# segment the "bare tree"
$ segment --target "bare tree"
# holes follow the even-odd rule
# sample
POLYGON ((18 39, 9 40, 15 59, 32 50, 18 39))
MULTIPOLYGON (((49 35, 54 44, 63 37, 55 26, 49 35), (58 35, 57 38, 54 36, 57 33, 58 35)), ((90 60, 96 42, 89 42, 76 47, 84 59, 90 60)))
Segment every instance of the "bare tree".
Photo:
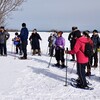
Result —
POLYGON ((0 25, 4 24, 6 16, 11 12, 19 9, 17 8, 26 0, 0 0, 0 25))

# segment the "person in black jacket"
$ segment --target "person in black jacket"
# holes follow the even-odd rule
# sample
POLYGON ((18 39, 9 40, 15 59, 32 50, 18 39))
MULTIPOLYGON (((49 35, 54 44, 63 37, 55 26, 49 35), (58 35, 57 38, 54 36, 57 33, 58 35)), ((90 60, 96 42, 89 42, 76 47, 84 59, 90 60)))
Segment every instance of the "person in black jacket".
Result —
POLYGON ((48 41, 49 53, 50 56, 53 56, 53 51, 52 53, 53 49, 52 51, 53 45, 53 35, 52 32, 48 38, 48 41))
POLYGON ((26 23, 22 23, 22 28, 20 34, 21 43, 23 55, 23 56, 19 58, 21 59, 27 59, 27 49, 28 39, 27 41, 29 32, 28 29, 26 27, 26 23))
POLYGON ((36 53, 41 56, 40 44, 39 40, 42 40, 39 34, 38 34, 36 29, 34 29, 29 39, 30 40, 33 52, 33 55, 37 54, 36 53))
MULTIPOLYGON (((80 37, 80 32, 77 27, 73 26, 75 27, 72 27, 72 32, 69 34, 68 39, 70 42, 70 47, 72 51, 76 42, 76 37, 80 37)), ((76 55, 72 54, 72 58, 71 61, 75 61, 75 56, 76 55)))

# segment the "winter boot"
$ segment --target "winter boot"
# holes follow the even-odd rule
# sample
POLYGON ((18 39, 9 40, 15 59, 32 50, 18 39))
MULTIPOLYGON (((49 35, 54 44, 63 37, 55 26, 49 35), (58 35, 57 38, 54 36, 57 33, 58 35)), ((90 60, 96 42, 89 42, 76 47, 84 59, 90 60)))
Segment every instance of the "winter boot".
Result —
POLYGON ((38 50, 38 55, 41 56, 41 52, 42 51, 38 50))
POLYGON ((91 69, 87 69, 86 76, 90 76, 91 74, 91 69))
POLYGON ((35 55, 36 53, 34 49, 32 54, 35 55))
POLYGON ((97 65, 99 64, 95 63, 94 66, 94 68, 97 68, 97 65))
POLYGON ((61 69, 65 68, 66 67, 64 63, 65 62, 62 62, 61 69))
POLYGON ((57 63, 54 65, 59 68, 60 66, 60 62, 58 60, 57 63))
POLYGON ((23 57, 25 56, 19 58, 23 60, 26 59, 27 59, 27 57, 23 57))
POLYGON ((91 72, 88 72, 84 75, 88 76, 91 76, 91 72))

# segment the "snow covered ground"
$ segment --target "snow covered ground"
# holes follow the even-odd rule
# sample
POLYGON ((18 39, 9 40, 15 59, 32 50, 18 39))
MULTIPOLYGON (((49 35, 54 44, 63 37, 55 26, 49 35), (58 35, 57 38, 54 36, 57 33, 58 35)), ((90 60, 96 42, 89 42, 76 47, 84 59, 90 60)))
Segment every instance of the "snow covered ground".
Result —
MULTIPOLYGON (((100 100, 100 69, 99 67, 95 69, 93 67, 92 70, 92 74, 94 74, 94 76, 91 76, 89 79, 87 76, 87 80, 91 83, 92 83, 91 87, 94 87, 94 90, 86 90, 74 88, 71 86, 69 84, 71 78, 77 78, 76 71, 76 62, 72 62, 68 60, 72 57, 69 55, 68 54, 67 65, 68 63, 67 84, 69 85, 65 86, 64 87, 65 83, 66 69, 61 69, 54 67, 50 66, 48 69, 48 64, 50 60, 50 58, 47 54, 47 49, 48 41, 47 43, 48 36, 51 34, 48 32, 39 32, 40 36, 42 37, 42 41, 40 41, 41 45, 42 56, 37 56, 39 55, 32 56, 31 53, 30 45, 28 43, 28 60, 19 60, 18 57, 20 55, 15 55, 14 52, 14 47, 11 40, 14 36, 14 33, 10 32, 11 37, 10 38, 7 43, 8 51, 8 57, 0 56, 0 100, 100 100)), ((62 35, 65 37, 66 41, 66 47, 69 47, 69 41, 67 40, 68 36, 67 32, 62 35)), ((51 63, 52 64, 56 63, 55 58, 52 58, 51 63)), ((66 54, 65 57, 66 59, 66 54)))

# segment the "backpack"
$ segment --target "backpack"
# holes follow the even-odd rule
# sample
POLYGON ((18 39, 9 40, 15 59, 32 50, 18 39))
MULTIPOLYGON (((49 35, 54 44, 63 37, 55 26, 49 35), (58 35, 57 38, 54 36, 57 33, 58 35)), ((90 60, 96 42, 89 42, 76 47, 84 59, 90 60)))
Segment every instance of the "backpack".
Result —
POLYGON ((18 41, 14 41, 14 45, 18 45, 20 43, 18 41))
POLYGON ((89 43, 85 43, 85 48, 84 53, 86 57, 91 58, 91 57, 93 54, 93 49, 92 45, 88 42, 89 43))
POLYGON ((15 37, 13 41, 14 45, 17 45, 21 42, 17 40, 17 37, 15 37))

